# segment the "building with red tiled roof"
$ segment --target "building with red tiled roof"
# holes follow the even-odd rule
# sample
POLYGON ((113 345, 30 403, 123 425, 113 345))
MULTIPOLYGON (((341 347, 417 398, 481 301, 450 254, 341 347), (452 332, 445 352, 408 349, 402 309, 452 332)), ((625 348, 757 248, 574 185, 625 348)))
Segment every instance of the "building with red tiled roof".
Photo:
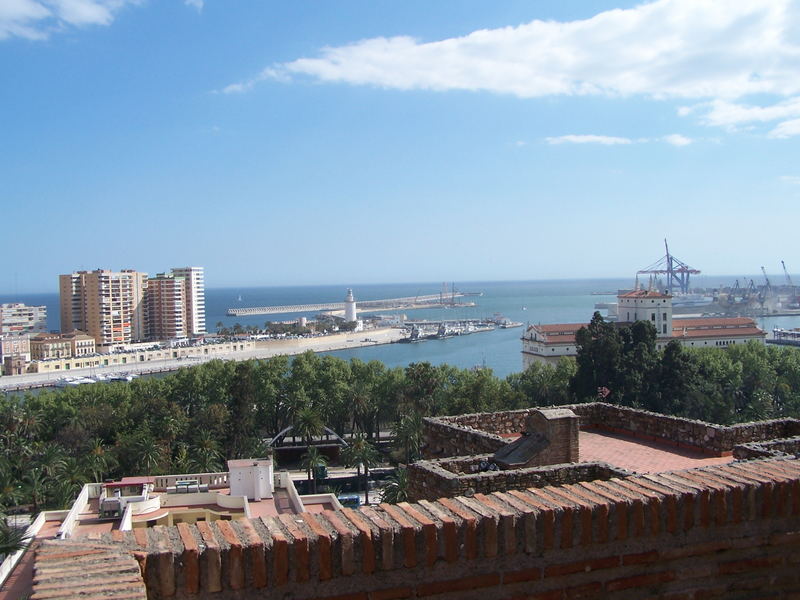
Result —
MULTIPOLYGON (((274 473, 272 457, 258 459, 228 460, 228 472, 128 477, 113 482, 85 484, 69 510, 41 512, 27 530, 31 540, 30 546, 35 549, 52 540, 83 539, 97 539, 105 535, 118 536, 130 531, 137 538, 146 537, 145 531, 157 526, 197 525, 248 518, 258 519, 335 510, 343 508, 334 493, 299 495, 288 472, 274 473)), ((32 574, 34 550, 10 555, 0 566, 0 600, 16 600, 29 596, 36 581, 32 574)))
MULTIPOLYGON (((657 333, 657 349, 663 349, 670 340, 677 339, 686 347, 725 347, 754 340, 764 344, 766 333, 750 318, 745 317, 727 318, 691 318, 673 319, 672 296, 655 291, 642 289, 624 292, 618 294, 617 325, 626 325, 642 320, 651 322, 657 333)), ((561 357, 577 355, 575 333, 586 324, 580 323, 531 325, 522 336, 523 369, 527 369, 533 362, 556 363, 561 357)))

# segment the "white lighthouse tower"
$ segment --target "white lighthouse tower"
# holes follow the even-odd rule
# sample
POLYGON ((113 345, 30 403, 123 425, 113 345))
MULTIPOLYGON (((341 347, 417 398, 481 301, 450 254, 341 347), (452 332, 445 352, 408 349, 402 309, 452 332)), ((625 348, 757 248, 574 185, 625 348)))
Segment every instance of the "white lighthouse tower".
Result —
POLYGON ((356 302, 352 293, 352 289, 348 289, 347 294, 345 299, 344 318, 345 322, 353 322, 357 321, 357 317, 356 302))

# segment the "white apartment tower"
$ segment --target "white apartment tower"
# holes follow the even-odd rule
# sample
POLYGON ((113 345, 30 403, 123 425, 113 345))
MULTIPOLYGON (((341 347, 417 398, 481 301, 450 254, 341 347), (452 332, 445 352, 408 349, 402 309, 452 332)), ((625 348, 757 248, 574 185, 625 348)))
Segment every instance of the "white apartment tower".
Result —
POLYGON ((203 267, 184 267, 171 269, 172 277, 184 279, 184 295, 187 336, 201 335, 206 333, 205 306, 205 294, 204 271, 203 267))
POLYGON ((126 344, 144 339, 146 334, 146 317, 144 307, 144 297, 147 284, 147 274, 131 270, 114 271, 98 269, 93 271, 82 271, 59 276, 61 329, 63 333, 81 330, 94 338, 98 347, 109 347, 126 344))
POLYGON ((47 331, 47 311, 46 306, 31 306, 21 303, 5 303, 0 305, 0 335, 9 334, 15 335, 28 334, 35 334, 47 331))

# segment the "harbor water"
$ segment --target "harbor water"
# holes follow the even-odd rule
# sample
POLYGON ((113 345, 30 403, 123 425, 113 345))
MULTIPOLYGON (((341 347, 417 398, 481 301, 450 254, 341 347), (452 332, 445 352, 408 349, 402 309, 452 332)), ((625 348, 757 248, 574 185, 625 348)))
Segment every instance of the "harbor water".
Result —
MULTIPOLYGON (((456 289, 467 292, 482 292, 481 296, 470 296, 460 299, 466 302, 474 302, 476 306, 411 310, 402 311, 410 319, 448 320, 492 318, 496 313, 523 324, 573 322, 588 322, 594 312, 596 303, 615 301, 616 290, 633 287, 631 278, 616 279, 491 282, 455 282, 456 289)), ((357 301, 418 296, 441 293, 442 284, 430 283, 405 284, 379 284, 320 286, 296 286, 245 288, 210 288, 206 290, 206 322, 208 331, 216 331, 218 325, 231 328, 234 324, 264 326, 265 321, 282 321, 295 320, 302 316, 313 318, 313 313, 300 313, 230 317, 226 315, 227 308, 343 302, 347 287, 352 287, 357 301)), ((426 361, 436 364, 446 363, 461 368, 486 366, 502 377, 521 370, 521 336, 525 328, 517 327, 410 344, 392 344, 329 352, 334 356, 380 361, 391 367, 426 361)), ((59 330, 58 294, 53 294, 0 295, 0 302, 22 302, 35 305, 46 305, 48 310, 48 329, 59 330)), ((759 325, 770 334, 774 327, 791 328, 800 326, 800 317, 768 317, 759 319, 759 325)), ((695 285, 712 287, 728 282, 728 278, 698 277, 695 285)), ((389 311, 377 314, 396 314, 389 311)))

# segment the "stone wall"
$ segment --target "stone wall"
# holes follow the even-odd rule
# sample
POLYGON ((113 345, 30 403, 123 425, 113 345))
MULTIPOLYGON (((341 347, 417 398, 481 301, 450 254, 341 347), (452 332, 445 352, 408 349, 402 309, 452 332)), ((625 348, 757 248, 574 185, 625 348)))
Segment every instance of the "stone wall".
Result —
POLYGON ((568 406, 581 417, 581 424, 583 428, 595 427, 601 429, 630 434, 646 439, 672 442, 679 446, 700 450, 710 454, 718 455, 731 453, 736 445, 745 443, 800 435, 800 421, 791 418, 723 426, 705 422, 603 403, 588 403, 568 406))
POLYGON ((631 475, 628 471, 599 462, 574 463, 506 470, 480 472, 479 466, 481 462, 491 462, 491 454, 426 461, 419 461, 408 466, 409 496, 410 501, 428 500, 479 493, 488 494, 494 492, 577 483, 582 481, 607 480, 613 477, 625 478, 631 475))
MULTIPOLYGON (((793 459, 766 459, 698 469, 532 489, 340 511, 142 529, 104 534, 95 542, 67 540, 50 543, 66 564, 76 548, 97 543, 98 558, 110 546, 127 549, 138 560, 149 600, 238 600, 291 598, 295 600, 378 600, 422 598, 433 600, 474 600, 522 598, 694 599, 713 598, 798 597, 800 582, 800 461, 793 459)), ((84 598, 118 600, 130 576, 111 577, 105 565, 96 573, 88 563, 83 571, 84 598)), ((61 586, 35 589, 32 600, 54 600, 78 596, 61 586)), ((38 552, 35 578, 46 579, 46 557, 38 552)))
POLYGON ((733 456, 740 460, 748 460, 758 458, 786 456, 795 457, 800 455, 800 437, 794 437, 761 442, 755 442, 738 445, 734 448, 733 456))
MULTIPOLYGON (((581 428, 594 428, 631 435, 644 439, 672 443, 678 446, 702 451, 712 455, 731 454, 736 445, 773 439, 800 436, 800 420, 789 418, 725 426, 603 403, 592 403, 567 405, 557 408, 569 408, 581 418, 581 428)), ((518 433, 524 430, 527 417, 535 408, 523 410, 481 414, 473 414, 449 417, 427 418, 423 420, 423 458, 429 459, 474 454, 493 453, 509 441, 500 434, 518 433)))
MULTIPOLYGON (((489 431, 479 430, 470 425, 454 422, 447 418, 424 418, 423 423, 422 446, 422 455, 425 459, 473 454, 493 453, 507 444, 509 440, 489 431)), ((482 415, 467 415, 471 416, 484 416, 482 415)), ((487 418, 492 414, 486 414, 487 418)))

